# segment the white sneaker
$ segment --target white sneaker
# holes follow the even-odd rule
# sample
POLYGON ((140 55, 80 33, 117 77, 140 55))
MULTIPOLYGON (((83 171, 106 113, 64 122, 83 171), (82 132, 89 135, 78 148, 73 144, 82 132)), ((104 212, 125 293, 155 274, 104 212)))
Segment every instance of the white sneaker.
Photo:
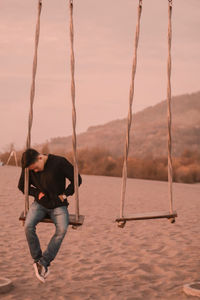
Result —
POLYGON ((38 262, 37 262, 33 264, 36 276, 42 283, 45 283, 45 279, 43 275, 42 274, 43 268, 46 269, 38 262))
POLYGON ((49 268, 47 266, 46 269, 43 265, 42 268, 41 275, 46 279, 50 272, 49 268))

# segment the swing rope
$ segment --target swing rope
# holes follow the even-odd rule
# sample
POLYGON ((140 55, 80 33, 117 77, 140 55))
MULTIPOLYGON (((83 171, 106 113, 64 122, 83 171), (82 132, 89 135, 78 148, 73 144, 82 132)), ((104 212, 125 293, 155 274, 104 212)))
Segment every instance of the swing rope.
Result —
POLYGON ((172 157, 171 128, 172 119, 171 108, 171 50, 172 30, 172 0, 168 0, 168 52, 167 71, 167 94, 168 114, 168 187, 169 191, 168 196, 169 194, 170 210, 171 214, 173 210, 173 195, 172 186, 173 176, 172 161, 172 157))
MULTIPOLYGON (((78 170, 76 144, 76 119, 75 96, 75 80, 74 76, 75 72, 75 61, 73 41, 74 41, 73 15, 73 0, 69 0, 70 16, 70 31, 71 53, 71 87, 72 109, 72 115, 73 131, 72 142, 73 146, 74 168, 74 176, 75 196, 75 200, 76 204, 75 211, 76 222, 80 221, 79 220, 79 206, 78 183, 78 170)), ((38 10, 36 27, 35 36, 35 47, 33 63, 32 76, 32 80, 30 96, 30 108, 28 124, 28 132, 26 144, 26 148, 30 148, 31 144, 31 131, 33 120, 33 106, 35 95, 35 83, 37 68, 37 57, 39 41, 40 31, 40 19, 42 7, 42 0, 38 0, 38 10)), ((27 167, 25 170, 25 217, 29 209, 29 198, 28 194, 29 178, 29 171, 27 167)))
MULTIPOLYGON (((172 125, 171 102, 171 51, 172 29, 172 0, 168 0, 168 48, 167 71, 167 108, 168 142, 168 191, 170 207, 170 216, 167 214, 157 214, 153 213, 151 217, 148 213, 148 218, 157 217, 170 217, 172 224, 175 220, 174 216, 177 216, 176 212, 173 212, 173 198, 172 183, 173 179, 172 160, 171 123, 172 125)), ((123 219, 126 188, 127 176, 127 164, 129 148, 130 138, 130 131, 132 120, 132 107, 134 91, 134 84, 136 71, 137 59, 137 51, 139 38, 140 28, 140 23, 142 8, 142 0, 139 0, 138 11, 138 16, 135 37, 135 42, 134 55, 132 69, 132 77, 130 89, 129 100, 129 108, 127 120, 126 139, 124 159, 122 181, 121 201, 120 206, 120 217, 118 220, 123 219)), ((143 213, 143 216, 136 216, 128 219, 143 219, 147 218, 143 213)), ((125 224, 123 221, 119 227, 123 227, 125 224)))
MULTIPOLYGON (((38 8, 37 21, 35 35, 35 46, 33 63, 32 74, 32 79, 30 95, 30 107, 28 123, 28 132, 26 144, 26 148, 30 148, 31 144, 31 131, 33 120, 33 106, 35 95, 35 83, 37 67, 37 55, 39 42, 40 28, 40 18, 42 7, 42 0, 38 0, 38 8)), ((25 216, 26 216, 29 209, 29 198, 28 194, 29 178, 29 171, 27 167, 25 170, 25 216)))
POLYGON ((75 80, 74 76, 75 72, 75 65, 74 44, 74 37, 73 16, 73 0, 69 0, 70 16, 70 35, 71 55, 71 89, 72 109, 72 115, 73 131, 72 142, 73 148, 74 168, 74 177, 75 197, 75 202, 76 204, 75 209, 76 221, 78 221, 79 217, 79 203, 78 182, 78 170, 77 155, 77 151, 76 130, 76 117, 75 96, 75 80))
POLYGON ((139 38, 140 28, 140 24, 142 9, 142 0, 139 0, 138 9, 137 26, 136 24, 135 41, 134 54, 132 68, 132 75, 130 88, 129 97, 129 108, 127 120, 126 137, 125 149, 124 153, 124 157, 122 182, 121 198, 120 211, 120 218, 123 218, 126 188, 127 176, 127 163, 129 150, 130 138, 130 131, 132 120, 132 107, 134 92, 135 77, 137 64, 137 53, 139 38))

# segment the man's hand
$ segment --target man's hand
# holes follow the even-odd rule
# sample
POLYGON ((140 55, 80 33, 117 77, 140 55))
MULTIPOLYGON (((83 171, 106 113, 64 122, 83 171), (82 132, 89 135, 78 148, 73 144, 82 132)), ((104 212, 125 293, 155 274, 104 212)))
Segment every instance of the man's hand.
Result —
POLYGON ((41 192, 40 192, 38 196, 39 201, 41 198, 45 196, 45 194, 41 192))
POLYGON ((63 203, 64 200, 63 195, 60 195, 58 196, 63 203))

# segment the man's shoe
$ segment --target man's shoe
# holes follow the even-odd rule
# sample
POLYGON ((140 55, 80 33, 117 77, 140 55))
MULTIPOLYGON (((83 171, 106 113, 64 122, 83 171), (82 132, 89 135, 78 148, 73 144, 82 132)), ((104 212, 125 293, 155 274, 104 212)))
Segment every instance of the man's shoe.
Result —
POLYGON ((37 262, 33 264, 36 276, 43 284, 45 281, 45 279, 43 275, 42 274, 44 267, 38 262, 37 262))
POLYGON ((47 267, 42 266, 42 269, 41 274, 44 278, 45 279, 46 279, 50 272, 49 268, 47 267))

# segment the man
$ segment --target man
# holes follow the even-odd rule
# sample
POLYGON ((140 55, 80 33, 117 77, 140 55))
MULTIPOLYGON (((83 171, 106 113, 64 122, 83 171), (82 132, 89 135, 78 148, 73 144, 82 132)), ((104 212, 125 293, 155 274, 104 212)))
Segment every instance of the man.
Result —
MULTIPOLYGON (((22 155, 21 163, 22 165, 22 170, 19 182, 18 187, 24 194, 24 186, 25 168, 29 168, 29 195, 33 196, 34 200, 28 212, 25 223, 25 231, 31 255, 34 261, 34 268, 37 278, 44 283, 49 272, 48 268, 56 256, 66 233, 69 221, 67 196, 73 195, 74 191, 74 172, 72 164, 68 160, 63 157, 50 154, 49 155, 41 154, 33 149, 27 149, 22 155), (36 226, 47 214, 52 220, 56 228, 55 232, 48 245, 46 250, 42 253, 39 240, 36 231, 36 226), (70 182, 66 189, 66 177, 70 182)), ((79 186, 82 182, 81 176, 79 174, 79 186)))

